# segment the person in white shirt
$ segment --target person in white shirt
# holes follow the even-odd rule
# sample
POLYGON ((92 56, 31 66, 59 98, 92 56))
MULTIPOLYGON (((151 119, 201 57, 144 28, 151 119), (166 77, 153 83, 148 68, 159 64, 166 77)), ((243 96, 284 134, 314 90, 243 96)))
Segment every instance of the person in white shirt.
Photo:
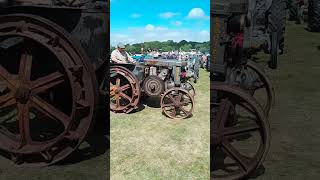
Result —
POLYGON ((124 44, 120 43, 117 45, 117 49, 114 50, 111 54, 111 60, 115 63, 135 63, 135 60, 131 57, 130 56, 125 50, 125 48, 124 44))

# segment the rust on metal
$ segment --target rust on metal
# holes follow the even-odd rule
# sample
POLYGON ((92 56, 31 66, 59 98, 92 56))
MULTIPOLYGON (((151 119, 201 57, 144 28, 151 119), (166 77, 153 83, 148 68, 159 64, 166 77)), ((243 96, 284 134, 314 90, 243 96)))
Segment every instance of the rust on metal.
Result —
POLYGON ((77 46, 66 32, 60 27, 43 18, 36 16, 24 14, 14 14, 10 15, 0 16, 0 42, 6 39, 14 37, 18 37, 23 39, 22 45, 18 47, 8 47, 2 55, 0 67, 0 79, 6 85, 5 90, 0 96, 1 107, 1 111, 10 112, 17 115, 9 120, 14 124, 10 125, 1 117, 0 144, 0 149, 5 151, 11 154, 12 160, 20 164, 48 165, 59 161, 63 159, 75 150, 81 144, 89 130, 93 120, 96 103, 96 82, 92 67, 88 64, 89 60, 83 50, 77 46), (66 143, 66 141, 70 141, 69 134, 75 134, 73 143, 66 143), (9 127, 17 123, 16 130, 9 127))
POLYGON ((194 107, 194 103, 193 96, 187 91, 181 88, 174 88, 167 90, 163 95, 161 99, 161 107, 163 111, 168 117, 178 119, 182 119, 190 117, 192 113, 194 107))

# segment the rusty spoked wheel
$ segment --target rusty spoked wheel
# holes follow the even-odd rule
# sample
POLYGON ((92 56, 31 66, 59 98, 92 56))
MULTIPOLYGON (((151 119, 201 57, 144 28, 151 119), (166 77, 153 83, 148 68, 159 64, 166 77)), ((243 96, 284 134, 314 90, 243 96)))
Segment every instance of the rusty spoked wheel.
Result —
POLYGON ((118 66, 112 66, 110 70, 110 109, 115 112, 122 113, 129 113, 134 110, 137 106, 139 102, 141 93, 140 85, 138 80, 131 71, 124 67, 118 66))
POLYGON ((252 71, 258 75, 258 78, 255 80, 254 85, 254 89, 252 89, 252 94, 256 100, 260 103, 263 108, 266 115, 268 116, 270 112, 272 104, 274 103, 274 90, 272 85, 270 81, 263 71, 256 65, 256 63, 249 61, 247 64, 247 68, 251 71, 252 71))
POLYGON ((8 153, 13 161, 18 164, 24 164, 40 166, 52 164, 63 159, 74 151, 84 140, 93 121, 96 104, 97 89, 95 76, 92 68, 88 63, 88 58, 79 45, 70 40, 69 34, 57 25, 49 21, 39 17, 31 15, 19 14, 0 16, 0 45, 1 49, 0 74, 0 149, 8 153))
POLYGON ((215 95, 215 99, 211 101, 211 172, 211 179, 226 180, 234 180, 243 179, 247 177, 262 164, 267 154, 270 143, 270 127, 262 109, 256 100, 241 89, 237 87, 231 87, 227 85, 219 83, 211 83, 211 93, 215 95))
POLYGON ((182 119, 187 118, 192 116, 192 115, 194 104, 193 96, 187 91, 181 88, 176 87, 168 90, 162 95, 161 102, 161 107, 164 114, 171 118, 182 119))

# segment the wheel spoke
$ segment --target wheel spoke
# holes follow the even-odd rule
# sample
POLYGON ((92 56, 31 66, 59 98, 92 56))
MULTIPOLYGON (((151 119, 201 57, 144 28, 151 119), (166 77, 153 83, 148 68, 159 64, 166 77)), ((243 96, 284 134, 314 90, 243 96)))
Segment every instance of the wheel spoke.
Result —
POLYGON ((259 85, 255 86, 254 90, 256 90, 261 89, 266 87, 266 85, 264 83, 260 82, 256 83, 258 84, 259 83, 259 85))
POLYGON ((116 81, 116 86, 119 87, 120 87, 120 78, 117 78, 116 81))
POLYGON ((4 108, 15 104, 16 102, 16 101, 13 95, 11 94, 13 93, 8 93, 10 94, 7 94, 3 96, 0 97, 0 108, 4 108))
POLYGON ((124 91, 130 88, 130 85, 128 84, 120 87, 120 91, 124 91))
POLYGON ((19 148, 20 148, 26 145, 26 144, 30 144, 32 141, 30 133, 29 115, 29 106, 28 104, 24 104, 18 103, 17 107, 18 113, 19 129, 21 137, 20 142, 20 144, 19 148))
POLYGON ((6 80, 6 82, 9 87, 9 89, 14 89, 15 87, 15 83, 10 80, 10 78, 11 74, 4 68, 2 67, 4 66, 0 65, 0 78, 4 80, 5 82, 6 80))
POLYGON ((115 96, 116 102, 116 108, 120 107, 120 96, 118 94, 115 96))
POLYGON ((170 103, 168 104, 164 104, 161 106, 166 107, 170 107, 176 105, 174 103, 170 103))
POLYGON ((181 102, 182 97, 182 93, 179 93, 177 101, 180 102, 181 102))
POLYGON ((173 98, 171 94, 168 94, 168 96, 172 103, 176 104, 176 100, 173 98))
POLYGON ((132 101, 132 98, 126 95, 126 94, 122 92, 121 91, 120 96, 125 98, 126 99, 130 102, 132 101))
POLYGON ((218 122, 217 120, 218 125, 220 128, 224 127, 224 126, 227 121, 228 116, 229 118, 229 113, 232 107, 232 105, 230 101, 228 100, 222 100, 224 101, 219 108, 217 115, 217 118, 218 122))
POLYGON ((184 112, 186 116, 189 116, 191 114, 182 107, 180 105, 178 108, 184 112))
POLYGON ((63 124, 66 129, 67 129, 71 121, 71 118, 65 114, 48 103, 40 98, 36 96, 32 96, 30 100, 33 102, 34 107, 42 113, 49 117, 53 119, 58 120, 63 124))
POLYGON ((249 112, 254 115, 255 113, 253 109, 252 111, 252 109, 249 105, 248 103, 244 102, 240 103, 239 104, 239 105, 249 112))
POLYGON ((235 149, 227 140, 224 140, 222 143, 222 148, 224 149, 225 153, 227 153, 230 157, 231 158, 237 162, 243 170, 247 172, 249 169, 248 160, 235 149))
POLYGON ((32 64, 32 60, 33 58, 31 54, 30 55, 28 51, 24 52, 21 56, 19 70, 19 74, 20 78, 21 78, 25 81, 30 81, 31 72, 32 64))
POLYGON ((235 136, 239 136, 247 134, 251 132, 257 131, 261 128, 256 124, 250 123, 250 125, 242 126, 236 126, 228 128, 225 128, 224 131, 224 136, 230 136, 234 137, 235 136))
POLYGON ((176 117, 176 107, 173 107, 172 109, 173 111, 172 116, 175 117, 176 117))
POLYGON ((63 82, 64 82, 64 80, 60 78, 63 77, 63 74, 59 72, 55 72, 53 73, 48 75, 44 77, 42 77, 32 82, 32 87, 34 94, 36 94, 42 92, 55 86, 63 82))

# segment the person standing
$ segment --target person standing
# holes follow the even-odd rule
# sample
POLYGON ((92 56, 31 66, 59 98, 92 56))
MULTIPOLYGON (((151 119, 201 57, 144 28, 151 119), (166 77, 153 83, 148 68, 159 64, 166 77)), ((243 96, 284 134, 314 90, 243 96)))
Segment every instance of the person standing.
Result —
POLYGON ((298 15, 296 24, 300 24, 303 23, 304 19, 303 21, 304 17, 303 19, 303 12, 305 4, 304 0, 298 0, 297 4, 298 10, 298 14, 296 15, 298 15))

